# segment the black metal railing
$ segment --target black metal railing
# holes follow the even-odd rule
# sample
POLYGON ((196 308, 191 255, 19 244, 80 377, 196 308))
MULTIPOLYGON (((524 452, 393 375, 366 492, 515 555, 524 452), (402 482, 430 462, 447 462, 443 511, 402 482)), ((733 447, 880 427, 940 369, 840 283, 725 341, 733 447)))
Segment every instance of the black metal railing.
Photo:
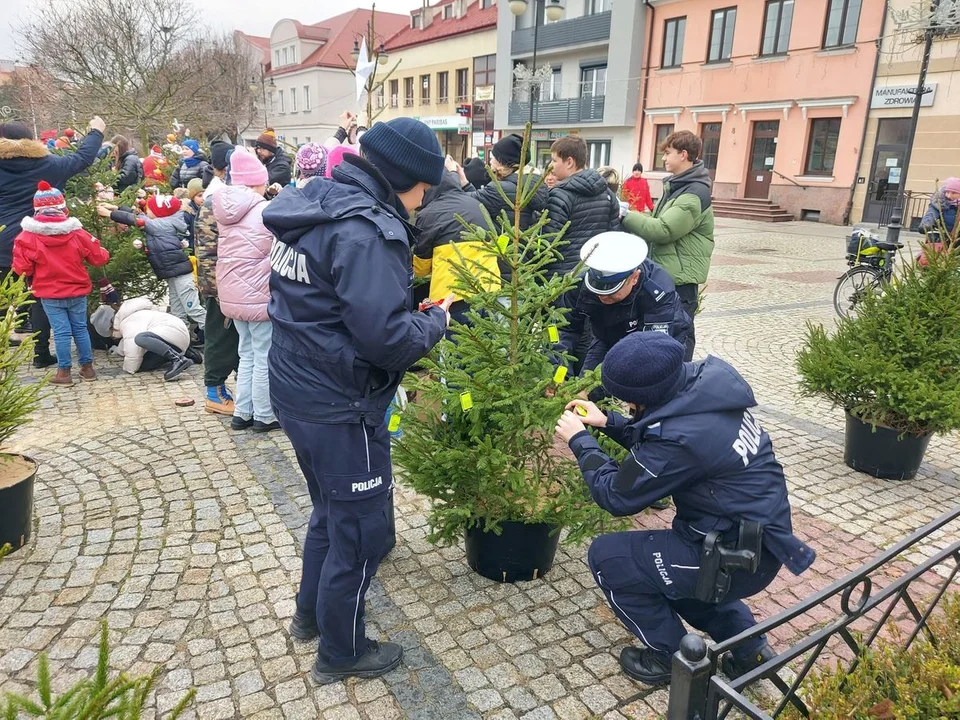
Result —
MULTIPOLYGON (((605 96, 590 96, 580 98, 553 100, 536 100, 533 118, 534 123, 553 124, 563 124, 597 122, 603 122, 605 102, 605 96)), ((511 102, 509 106, 508 121, 509 126, 522 125, 528 121, 530 116, 530 107, 529 102, 511 102)))
POLYGON ((882 196, 878 227, 886 227, 890 222, 897 200, 903 201, 903 226, 913 232, 919 232, 919 223, 926 212, 933 197, 932 193, 909 191, 901 193, 887 191, 882 196))
POLYGON ((791 178, 775 170, 772 170, 773 174, 777 175, 797 187, 805 191, 807 187, 798 183, 791 178))
MULTIPOLYGON (((600 13, 544 24, 538 28, 536 45, 539 52, 564 47, 609 41, 611 22, 611 11, 600 13)), ((511 53, 515 56, 534 52, 534 31, 532 27, 513 31, 511 41, 511 53)))
POLYGON ((790 705, 806 718, 813 714, 804 701, 800 688, 818 661, 827 657, 842 662, 848 673, 855 669, 865 648, 870 647, 890 620, 899 623, 901 646, 906 650, 922 632, 934 642, 927 620, 958 576, 960 564, 960 529, 960 505, 919 530, 846 577, 799 604, 722 643, 708 643, 696 633, 685 636, 673 661, 667 720, 724 720, 736 708, 739 716, 759 720, 774 720, 790 705), (811 609, 822 617, 829 609, 832 620, 812 624, 820 626, 774 658, 733 681, 718 674, 721 656, 803 616, 811 620, 811 609), (925 540, 942 549, 876 591, 876 581, 904 568, 904 556, 925 540), (780 677, 780 670, 793 675, 787 680, 780 677), (772 696, 769 691, 767 680, 775 690, 772 696))

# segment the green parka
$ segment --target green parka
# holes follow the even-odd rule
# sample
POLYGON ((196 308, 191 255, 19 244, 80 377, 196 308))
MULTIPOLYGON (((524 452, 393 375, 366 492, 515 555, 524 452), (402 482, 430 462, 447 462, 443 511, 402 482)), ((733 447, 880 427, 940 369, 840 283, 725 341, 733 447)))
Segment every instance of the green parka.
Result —
POLYGON ((650 215, 630 211, 622 222, 624 229, 643 238, 649 245, 651 259, 665 269, 673 278, 677 285, 694 284, 701 285, 707 281, 714 244, 714 215, 711 198, 711 179, 702 162, 698 161, 693 167, 664 181, 662 196, 650 215))

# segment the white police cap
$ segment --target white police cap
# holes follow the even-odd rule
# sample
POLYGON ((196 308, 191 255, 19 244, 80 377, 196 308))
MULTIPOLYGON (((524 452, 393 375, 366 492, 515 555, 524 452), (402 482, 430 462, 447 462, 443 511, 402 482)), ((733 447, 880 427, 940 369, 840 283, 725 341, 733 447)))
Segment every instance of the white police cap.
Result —
POLYGON ((582 246, 580 255, 587 268, 584 281, 588 289, 598 295, 608 295, 616 293, 635 270, 641 266, 648 254, 648 245, 642 238, 627 232, 611 231, 596 236, 582 246))

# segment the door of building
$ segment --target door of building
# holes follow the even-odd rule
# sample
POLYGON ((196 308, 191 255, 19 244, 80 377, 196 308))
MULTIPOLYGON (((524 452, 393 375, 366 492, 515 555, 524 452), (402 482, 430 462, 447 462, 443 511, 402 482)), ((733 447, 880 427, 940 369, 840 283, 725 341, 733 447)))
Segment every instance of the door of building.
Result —
POLYGON ((909 133, 910 118, 879 119, 876 145, 873 156, 861 222, 886 224, 889 220, 898 194, 902 188, 900 180, 906 153, 906 143, 909 133))
POLYGON ((766 199, 769 195, 769 190, 773 173, 779 128, 779 121, 760 121, 753 123, 753 132, 747 177, 745 187, 745 197, 766 199))
POLYGON ((716 122, 712 123, 702 123, 700 133, 703 144, 703 160, 705 168, 708 170, 711 180, 715 180, 716 172, 718 161, 722 123, 716 122))

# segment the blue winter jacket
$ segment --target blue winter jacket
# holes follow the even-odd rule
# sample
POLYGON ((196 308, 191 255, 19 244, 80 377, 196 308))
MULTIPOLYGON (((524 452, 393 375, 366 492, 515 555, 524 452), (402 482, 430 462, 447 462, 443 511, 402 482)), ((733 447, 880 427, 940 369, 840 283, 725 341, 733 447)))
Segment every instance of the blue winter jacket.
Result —
POLYGON ((583 361, 583 371, 591 370, 599 366, 610 348, 629 333, 636 331, 662 331, 684 344, 691 330, 691 320, 683 309, 672 278, 663 268, 648 259, 641 265, 641 277, 631 294, 621 302, 606 306, 582 282, 562 296, 559 305, 571 309, 567 317, 568 325, 561 329, 559 347, 566 352, 572 354, 584 329, 586 319, 589 318, 594 339, 583 361))
POLYGON ((405 371, 430 351, 445 334, 446 314, 436 306, 423 313, 414 312, 412 297, 412 244, 414 231, 385 179, 369 162, 357 156, 350 156, 336 169, 332 180, 317 179, 302 188, 285 187, 263 212, 264 225, 276 236, 271 253, 271 298, 268 311, 274 327, 269 360, 271 401, 278 411, 300 419, 322 423, 365 422, 369 427, 381 424, 405 371))
POLYGON ((76 151, 62 156, 51 153, 42 142, 27 139, 13 140, 0 138, 0 226, 6 226, 0 233, 0 268, 9 268, 12 263, 12 252, 14 240, 20 231, 20 221, 26 216, 33 214, 33 200, 39 181, 44 180, 52 186, 63 190, 68 179, 86 170, 96 159, 103 140, 103 134, 96 130, 91 130, 83 139, 76 151))
POLYGON ((929 206, 920 223, 921 231, 946 229, 948 233, 954 233, 958 228, 958 204, 951 203, 946 199, 941 189, 933 197, 929 206))
POLYGON ((187 238, 187 226, 180 212, 165 218, 152 218, 124 210, 113 210, 110 216, 113 221, 126 225, 144 228, 147 258, 158 279, 163 280, 193 274, 193 266, 183 248, 182 240, 187 238))
POLYGON ((752 389, 734 368, 721 359, 711 356, 699 363, 685 363, 686 383, 680 393, 661 407, 648 409, 634 422, 610 411, 604 433, 631 451, 621 465, 603 454, 595 438, 584 430, 569 440, 595 502, 616 516, 634 515, 662 497, 672 495, 677 510, 672 529, 690 543, 701 543, 706 534, 717 529, 727 542, 736 540, 739 520, 754 521, 763 525, 763 546, 794 574, 800 574, 814 562, 816 552, 793 535, 790 508, 783 470, 776 458, 770 438, 749 410, 756 405, 752 389))

